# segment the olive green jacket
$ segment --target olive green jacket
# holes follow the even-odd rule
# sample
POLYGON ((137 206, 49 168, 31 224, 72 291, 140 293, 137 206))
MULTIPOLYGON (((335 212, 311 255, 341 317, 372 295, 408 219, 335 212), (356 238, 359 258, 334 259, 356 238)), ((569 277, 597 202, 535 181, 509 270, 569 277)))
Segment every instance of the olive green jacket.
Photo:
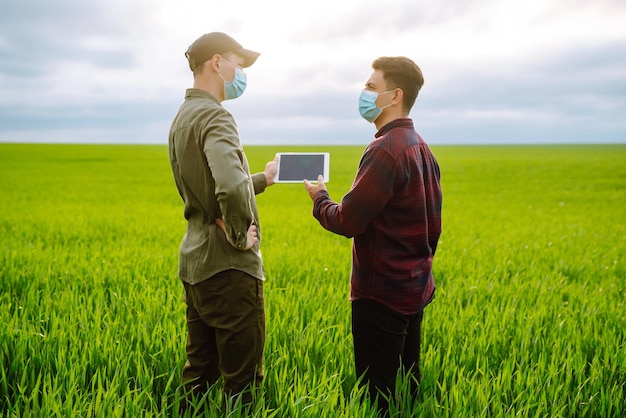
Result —
POLYGON ((208 92, 198 89, 187 89, 184 101, 172 123, 169 135, 169 156, 175 182, 184 203, 184 216, 187 221, 187 229, 180 246, 179 278, 188 283, 196 284, 224 270, 235 269, 243 271, 259 279, 265 279, 259 246, 261 237, 255 194, 263 192, 267 186, 263 172, 250 176, 248 163, 241 145, 235 120, 229 112, 208 92), (259 240, 251 250, 245 250, 248 229, 251 224, 256 224, 259 240), (216 217, 223 220, 232 245, 227 241, 224 233, 215 222, 216 217))

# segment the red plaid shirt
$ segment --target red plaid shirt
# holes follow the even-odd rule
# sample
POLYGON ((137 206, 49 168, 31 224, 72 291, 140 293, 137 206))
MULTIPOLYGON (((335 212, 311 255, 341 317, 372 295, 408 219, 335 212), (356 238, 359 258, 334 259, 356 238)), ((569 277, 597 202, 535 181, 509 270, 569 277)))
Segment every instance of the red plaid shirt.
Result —
POLYGON ((361 159, 353 186, 340 203, 333 202, 326 191, 320 191, 315 196, 313 214, 325 229, 349 238, 354 237, 353 247, 350 300, 373 299, 402 314, 409 315, 416 313, 431 301, 435 290, 435 283, 431 272, 433 259, 441 231, 442 194, 440 184, 440 170, 437 162, 426 143, 415 130, 411 119, 398 119, 385 126, 376 133, 376 138, 366 149, 361 159))

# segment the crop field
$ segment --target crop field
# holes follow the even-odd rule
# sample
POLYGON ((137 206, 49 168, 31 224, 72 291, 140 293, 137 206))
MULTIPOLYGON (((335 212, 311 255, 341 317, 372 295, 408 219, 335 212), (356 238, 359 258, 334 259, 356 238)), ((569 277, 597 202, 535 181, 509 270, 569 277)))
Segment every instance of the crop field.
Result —
MULTIPOLYGON (((391 406, 393 417, 626 417, 626 145, 512 146, 433 146, 441 167, 444 196, 443 232, 434 264, 437 297, 424 313, 421 384, 418 400, 403 398, 408 383, 399 378, 399 401, 391 406)), ((177 277, 178 247, 185 230, 181 201, 174 186, 165 146, 0 144, 0 417, 177 417, 180 398, 178 393, 186 335, 182 286, 177 277)), ((266 273, 265 293, 267 326, 263 381, 252 411, 255 417, 375 417, 374 409, 358 387, 352 361, 349 290, 351 240, 325 232, 311 215, 311 202, 302 184, 280 184, 258 196, 266 273)), ((277 151, 330 151, 331 158, 329 193, 337 201, 349 190, 364 146, 271 147, 249 146, 245 148, 252 170, 260 172, 277 151)), ((221 389, 218 384, 202 402, 210 404, 205 416, 219 416, 221 389)), ((227 416, 241 416, 237 407, 227 416)))

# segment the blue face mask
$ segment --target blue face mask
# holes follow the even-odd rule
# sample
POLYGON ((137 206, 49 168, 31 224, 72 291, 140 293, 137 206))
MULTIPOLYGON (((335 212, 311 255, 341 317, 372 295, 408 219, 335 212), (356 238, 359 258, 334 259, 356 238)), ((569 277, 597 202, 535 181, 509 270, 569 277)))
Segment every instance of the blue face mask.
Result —
POLYGON ((224 80, 224 92, 225 100, 235 99, 241 96, 245 90, 247 85, 247 77, 241 68, 235 66, 226 60, 223 60, 228 63, 235 68, 235 75, 233 81, 226 81, 222 75, 218 73, 220 77, 224 80))
POLYGON ((391 103, 388 105, 380 108, 376 105, 376 101, 379 95, 389 93, 395 90, 390 90, 380 93, 375 92, 367 90, 363 90, 360 95, 359 100, 359 111, 361 116, 369 122, 372 123, 376 120, 385 108, 389 107, 391 103))

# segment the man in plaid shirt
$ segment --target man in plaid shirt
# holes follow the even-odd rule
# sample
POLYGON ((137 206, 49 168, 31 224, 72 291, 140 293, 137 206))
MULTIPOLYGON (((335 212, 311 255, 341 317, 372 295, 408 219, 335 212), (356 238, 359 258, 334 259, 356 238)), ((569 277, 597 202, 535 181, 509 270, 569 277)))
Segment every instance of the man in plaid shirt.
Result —
POLYGON ((314 203, 313 215, 325 229, 353 239, 352 271, 351 276, 352 329, 357 376, 364 376, 363 384, 368 384, 372 400, 378 398, 378 406, 385 414, 388 409, 387 398, 394 393, 396 375, 399 369, 412 373, 415 395, 420 377, 419 366, 423 309, 433 298, 435 286, 431 268, 441 230, 442 197, 439 166, 427 144, 415 130, 412 121, 408 116, 423 83, 422 70, 411 60, 404 57, 381 57, 372 63, 373 70, 359 99, 359 112, 368 121, 374 123, 378 131, 362 156, 353 186, 339 204, 330 199, 321 175, 315 185, 305 180, 305 186, 314 203))

